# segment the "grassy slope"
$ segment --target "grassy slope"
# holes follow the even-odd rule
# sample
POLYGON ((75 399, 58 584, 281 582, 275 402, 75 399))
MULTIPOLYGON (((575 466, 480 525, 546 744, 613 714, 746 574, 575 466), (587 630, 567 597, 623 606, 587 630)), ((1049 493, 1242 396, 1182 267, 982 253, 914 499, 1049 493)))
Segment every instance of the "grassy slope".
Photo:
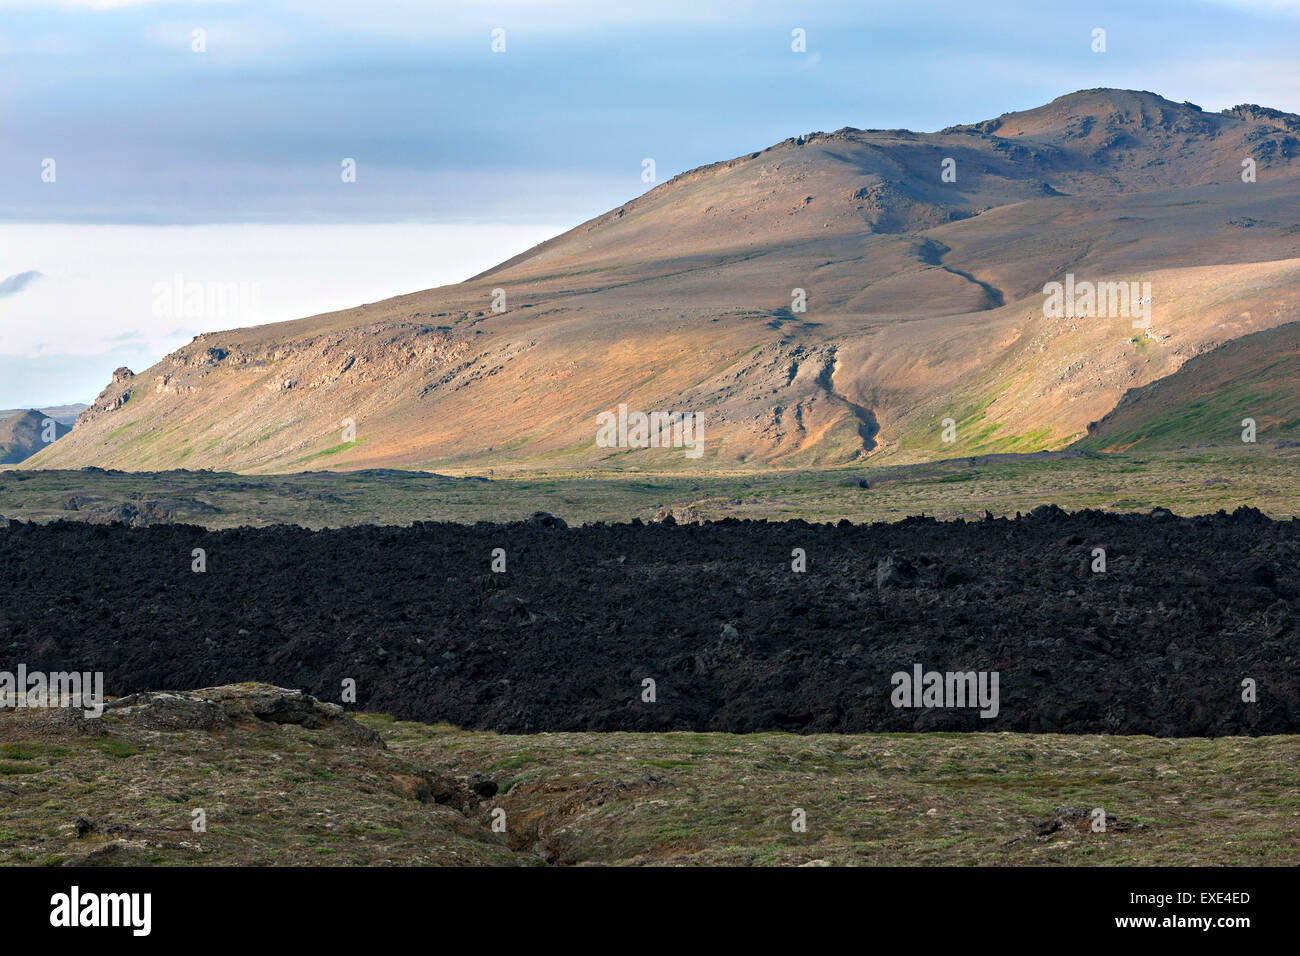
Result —
POLYGON ((323 733, 285 726, 177 732, 116 728, 101 736, 38 733, 12 713, 0 717, 0 863, 57 865, 64 862, 179 864, 540 864, 544 858, 561 863, 805 864, 1294 864, 1300 861, 1300 793, 1291 770, 1300 755, 1300 738, 1198 740, 998 734, 868 735, 566 734, 513 737, 362 717, 387 738, 388 751, 355 746, 323 733), (403 781, 436 772, 488 775, 504 790, 468 813, 415 798, 403 781), (1115 820, 1104 834, 1069 826, 1040 837, 1034 824, 1060 806, 1103 807, 1115 820), (507 833, 492 834, 488 816, 495 806, 506 809, 507 833), (208 811, 207 833, 188 829, 193 807, 208 811), (807 833, 794 833, 789 824, 793 808, 806 810, 807 833), (78 839, 72 826, 79 815, 95 821, 96 830, 78 839))
POLYGON ((1134 449, 1143 451, 1191 446, 1215 445, 1241 440, 1243 419, 1252 418, 1256 421, 1257 441, 1300 441, 1300 323, 1291 323, 1277 328, 1245 336, 1188 361, 1177 373, 1129 393, 1119 406, 1102 420, 1092 434, 1075 444, 1078 448, 1105 451, 1134 449))

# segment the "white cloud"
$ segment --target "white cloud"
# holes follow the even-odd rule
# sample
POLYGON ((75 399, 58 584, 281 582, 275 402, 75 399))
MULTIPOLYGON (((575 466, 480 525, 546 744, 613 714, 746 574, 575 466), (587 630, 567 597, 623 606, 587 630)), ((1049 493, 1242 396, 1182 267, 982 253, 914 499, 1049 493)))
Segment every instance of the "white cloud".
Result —
MULTIPOLYGON (((0 365, 47 355, 82 356, 93 361, 75 363, 90 370, 70 398, 97 394, 122 360, 122 350, 129 347, 137 364, 148 364, 188 341, 196 333, 304 317, 464 280, 562 231, 563 227, 478 224, 124 226, 0 223, 0 248, 6 251, 0 271, 8 275, 37 269, 46 276, 0 301, 0 365), (167 294, 179 277, 184 287, 252 292, 245 305, 235 302, 189 316, 167 294), (161 295, 167 308, 157 309, 161 295)), ((35 399, 11 393, 16 386, 0 381, 0 407, 17 406, 35 399)), ((48 401, 56 398, 54 387, 38 392, 48 401)), ((22 389, 40 388, 40 381, 27 381, 22 389)))

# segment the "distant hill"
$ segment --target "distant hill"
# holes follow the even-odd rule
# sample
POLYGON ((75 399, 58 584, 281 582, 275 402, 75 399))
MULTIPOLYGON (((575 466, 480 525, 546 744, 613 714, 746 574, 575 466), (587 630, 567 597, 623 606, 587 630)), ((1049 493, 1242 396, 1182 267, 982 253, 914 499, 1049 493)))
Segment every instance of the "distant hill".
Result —
POLYGON ((24 461, 47 446, 46 436, 51 433, 55 441, 65 436, 72 430, 71 426, 59 421, 50 414, 33 408, 0 420, 0 464, 14 464, 24 461), (46 421, 52 421, 53 432, 48 432, 46 421))
MULTIPOLYGON (((71 426, 75 423, 76 418, 89 406, 84 403, 71 403, 63 405, 46 407, 37 410, 61 423, 71 426)), ((29 409, 9 409, 0 411, 0 421, 25 413, 29 409)))
MULTIPOLYGON (((1067 448, 1129 395, 1234 339, 1300 320, 1300 117, 1248 104, 1215 114, 1147 92, 1099 89, 1068 94, 1042 107, 931 133, 855 129, 810 133, 681 175, 464 283, 289 322, 204 334, 139 375, 121 368, 68 439, 36 455, 23 467, 198 468, 252 472, 395 467, 420 469, 782 467, 834 465, 869 458, 885 463, 1067 448), (597 416, 622 405, 634 412, 696 412, 704 418, 702 459, 686 458, 681 449, 609 447, 597 443, 597 416), (1085 301, 1064 314, 1048 306, 1047 285, 1145 288, 1149 325, 1085 301)), ((1261 390, 1296 389, 1291 378, 1261 390)))

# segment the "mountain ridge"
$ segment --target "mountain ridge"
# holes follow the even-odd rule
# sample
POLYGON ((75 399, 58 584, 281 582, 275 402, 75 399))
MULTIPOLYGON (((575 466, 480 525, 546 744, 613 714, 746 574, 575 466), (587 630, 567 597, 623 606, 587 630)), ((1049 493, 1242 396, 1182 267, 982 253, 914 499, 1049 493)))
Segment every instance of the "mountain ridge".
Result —
POLYGON ((594 416, 621 403, 645 410, 689 409, 704 415, 707 465, 767 467, 842 464, 870 456, 902 461, 975 453, 1050 450, 1079 439, 1131 389, 1174 373, 1185 361, 1236 337, 1300 319, 1300 217, 1300 117, 1248 103, 1217 114, 1145 92, 1099 89, 1068 94, 1040 107, 934 133, 854 130, 807 134, 682 174, 462 283, 275 325, 206 333, 146 371, 111 383, 66 441, 37 455, 30 467, 203 467, 256 471, 326 468, 683 468, 680 450, 597 447, 594 416), (1088 322, 1045 314, 1043 288, 1069 274, 1091 282, 1150 282, 1152 328, 1135 339, 1126 316, 1088 322), (1241 180, 1246 159, 1253 159, 1258 181, 1241 180), (506 311, 492 311, 500 289, 506 311))

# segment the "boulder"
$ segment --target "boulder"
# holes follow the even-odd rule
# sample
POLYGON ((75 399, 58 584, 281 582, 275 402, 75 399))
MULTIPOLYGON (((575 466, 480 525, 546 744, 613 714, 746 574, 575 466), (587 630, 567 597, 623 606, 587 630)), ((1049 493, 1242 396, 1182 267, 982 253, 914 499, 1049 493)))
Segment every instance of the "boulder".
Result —
POLYGON ((910 560, 903 558, 898 559, 890 555, 879 560, 876 571, 876 582, 877 588, 908 588, 914 585, 918 576, 917 570, 910 560))
POLYGON ((563 519, 545 512, 537 511, 526 520, 526 524, 536 527, 563 529, 568 528, 567 524, 563 519))

